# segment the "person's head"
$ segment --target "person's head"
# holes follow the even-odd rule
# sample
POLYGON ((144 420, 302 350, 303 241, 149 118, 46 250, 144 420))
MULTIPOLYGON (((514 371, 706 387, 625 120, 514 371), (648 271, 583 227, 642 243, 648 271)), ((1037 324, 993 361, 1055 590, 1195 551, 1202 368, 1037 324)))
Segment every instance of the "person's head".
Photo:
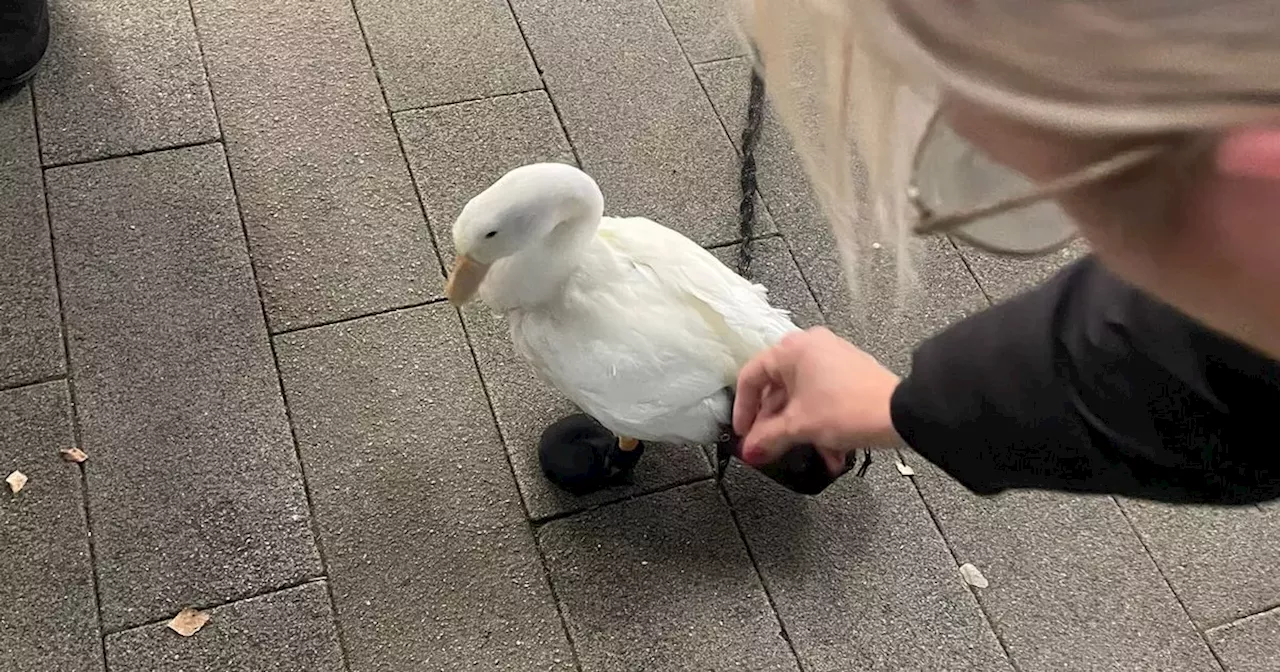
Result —
POLYGON ((873 222, 879 235, 900 244, 912 229, 949 233, 997 252, 1033 252, 1064 241, 1063 232, 1075 227, 1110 269, 1207 324, 1280 358, 1280 10, 1267 0, 1231 0, 1213 3, 1169 0, 756 0, 746 5, 743 26, 759 54, 773 104, 787 124, 845 251, 852 249, 858 223, 873 222), (1021 209, 983 207, 1003 201, 1031 204, 1034 192, 1051 197, 1021 209))

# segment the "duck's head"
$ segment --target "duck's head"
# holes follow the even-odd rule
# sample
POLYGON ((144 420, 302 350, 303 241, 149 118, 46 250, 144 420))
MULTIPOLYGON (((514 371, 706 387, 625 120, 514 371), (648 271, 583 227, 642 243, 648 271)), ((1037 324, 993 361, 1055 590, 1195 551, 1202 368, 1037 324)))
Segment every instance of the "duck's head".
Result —
POLYGON ((603 198, 594 180, 576 167, 558 163, 538 163, 519 167, 507 173, 488 188, 470 200, 462 210, 452 228, 456 259, 446 285, 446 296, 455 305, 462 305, 474 296, 492 266, 501 260, 535 250, 544 254, 548 263, 571 252, 574 246, 594 233, 603 211, 603 198))

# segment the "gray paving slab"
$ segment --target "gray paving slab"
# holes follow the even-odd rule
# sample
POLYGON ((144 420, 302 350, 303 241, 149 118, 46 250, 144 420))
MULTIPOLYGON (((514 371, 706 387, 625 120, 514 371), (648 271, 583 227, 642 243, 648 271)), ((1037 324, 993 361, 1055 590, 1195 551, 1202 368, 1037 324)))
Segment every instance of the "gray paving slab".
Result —
MULTIPOLYGON (((950 241, 937 237, 909 242, 913 265, 919 275, 917 292, 899 297, 897 265, 887 246, 860 249, 857 297, 851 292, 833 235, 809 184, 785 130, 771 112, 766 111, 757 152, 759 188, 779 230, 787 239, 801 271, 833 328, 895 369, 902 372, 909 368, 911 351, 918 341, 971 313, 984 309, 988 303, 950 241)), ((735 142, 740 137, 749 89, 749 66, 744 58, 697 66, 698 75, 735 142)))
POLYGON ((1275 609, 1208 631, 1207 637, 1225 668, 1225 672, 1271 672, 1280 668, 1280 609, 1275 609))
POLYGON ((58 304, 31 97, 25 88, 6 96, 0 96, 0 278, 5 278, 0 284, 0 389, 63 374, 65 370, 58 304))
POLYGON ((425 3, 408 0, 357 0, 355 5, 392 111, 424 107, 532 90, 543 85, 506 0, 441 0, 425 3))
POLYGON ((765 671, 798 670, 767 598, 722 497, 711 482, 700 482, 547 523, 538 534, 584 672, 615 671, 742 670, 765 671))
POLYGON ((289 0, 276 2, 195 0, 193 5, 225 136, 230 161, 271 330, 281 331, 428 301, 442 294, 442 274, 350 2, 343 0, 289 0))
POLYGON ((352 672, 474 669, 523 671, 573 669, 573 658, 456 312, 446 305, 432 305, 276 337, 285 386, 307 472, 339 620, 352 672))
POLYGON ((1018 492, 992 498, 976 497, 915 454, 909 454, 919 486, 958 562, 975 564, 988 580, 989 587, 975 590, 1019 672, 1058 670, 1123 670, 1137 672, 1209 671, 1217 669, 1211 654, 1114 501, 1105 497, 1081 497, 1039 492, 1018 492))
POLYGON ((152 621, 188 605, 204 606, 256 594, 319 575, 322 571, 310 531, 303 486, 222 149, 214 144, 49 170, 47 176, 83 447, 92 456, 87 471, 104 626, 111 632, 152 621))
POLYGON ((1211 507, 1181 507, 1122 499, 1121 505, 1143 538, 1154 559, 1199 628, 1208 629, 1280 604, 1280 516, 1270 516, 1254 507, 1223 508, 1211 507))
POLYGON ((1077 240, 1064 249, 1043 256, 1029 259, 995 255, 969 246, 961 242, 955 243, 985 293, 995 302, 1004 301, 1038 285, 1051 277, 1064 267, 1088 254, 1088 245, 1082 240, 1077 240))
MULTIPOLYGON (((707 246, 737 240, 738 158, 659 7, 653 0, 513 0, 512 5, 584 168, 597 180, 606 196, 607 212, 617 216, 645 216, 680 232, 707 246)), ((773 227, 766 217, 759 228, 762 234, 773 227)))
POLYGON ((57 381, 0 393, 0 470, 5 478, 16 469, 30 478, 23 490, 11 495, 9 486, 0 486, 0 545, 5 559, 0 564, 0 647, 6 672, 98 672, 103 670, 94 582, 79 468, 62 460, 58 451, 74 446, 67 384, 57 381))
POLYGON ((686 55, 694 64, 746 55, 748 50, 737 30, 736 4, 722 0, 661 0, 661 6, 686 55))
POLYGON ((815 499, 798 496, 735 462, 726 476, 726 488, 754 556, 805 670, 812 672, 856 670, 961 670, 1013 672, 971 592, 962 583, 956 564, 909 479, 902 477, 885 455, 862 480, 847 475, 815 499))
POLYGON ((453 262, 452 225, 464 205, 509 170, 531 163, 556 162, 575 164, 573 152, 556 117, 554 109, 545 91, 531 92, 395 114, 395 120, 429 221, 446 266, 453 262))
POLYGON ((77 162, 213 140, 220 135, 187 0, 78 0, 50 2, 51 44, 33 85, 39 113, 42 156, 46 164, 77 162))
POLYGON ((322 672, 339 672, 345 670, 324 582, 311 582, 300 586, 229 604, 208 610, 209 622, 191 638, 184 638, 171 631, 164 621, 110 635, 105 641, 110 672, 322 672))

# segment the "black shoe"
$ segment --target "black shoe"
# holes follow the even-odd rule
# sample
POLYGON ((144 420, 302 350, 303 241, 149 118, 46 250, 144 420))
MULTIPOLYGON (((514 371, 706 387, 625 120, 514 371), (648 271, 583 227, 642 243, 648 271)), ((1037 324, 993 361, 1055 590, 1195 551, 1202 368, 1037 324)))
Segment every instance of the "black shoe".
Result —
POLYGON ((50 31, 47 0, 0 0, 0 92, 18 86, 33 76, 47 49, 50 31))
POLYGON ((644 452, 643 442, 630 452, 621 450, 616 436, 586 414, 575 414, 553 423, 542 433, 539 449, 540 464, 546 477, 555 485, 575 495, 582 496, 626 481, 644 452))

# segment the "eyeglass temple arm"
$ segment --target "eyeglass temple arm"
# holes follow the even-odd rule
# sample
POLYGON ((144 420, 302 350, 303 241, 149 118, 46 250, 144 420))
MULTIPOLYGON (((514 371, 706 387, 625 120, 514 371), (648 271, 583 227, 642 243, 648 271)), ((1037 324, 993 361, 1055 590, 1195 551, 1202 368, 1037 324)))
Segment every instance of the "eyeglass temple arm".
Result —
POLYGON ((1052 199, 1081 187, 1129 170, 1151 160, 1170 149, 1167 145, 1151 145, 1125 151, 1102 161, 1055 179, 1026 194, 961 211, 938 216, 924 203, 917 187, 913 184, 908 190, 908 199, 918 214, 918 221, 913 227, 914 234, 925 235, 948 230, 982 219, 1025 207, 1044 200, 1052 199))

